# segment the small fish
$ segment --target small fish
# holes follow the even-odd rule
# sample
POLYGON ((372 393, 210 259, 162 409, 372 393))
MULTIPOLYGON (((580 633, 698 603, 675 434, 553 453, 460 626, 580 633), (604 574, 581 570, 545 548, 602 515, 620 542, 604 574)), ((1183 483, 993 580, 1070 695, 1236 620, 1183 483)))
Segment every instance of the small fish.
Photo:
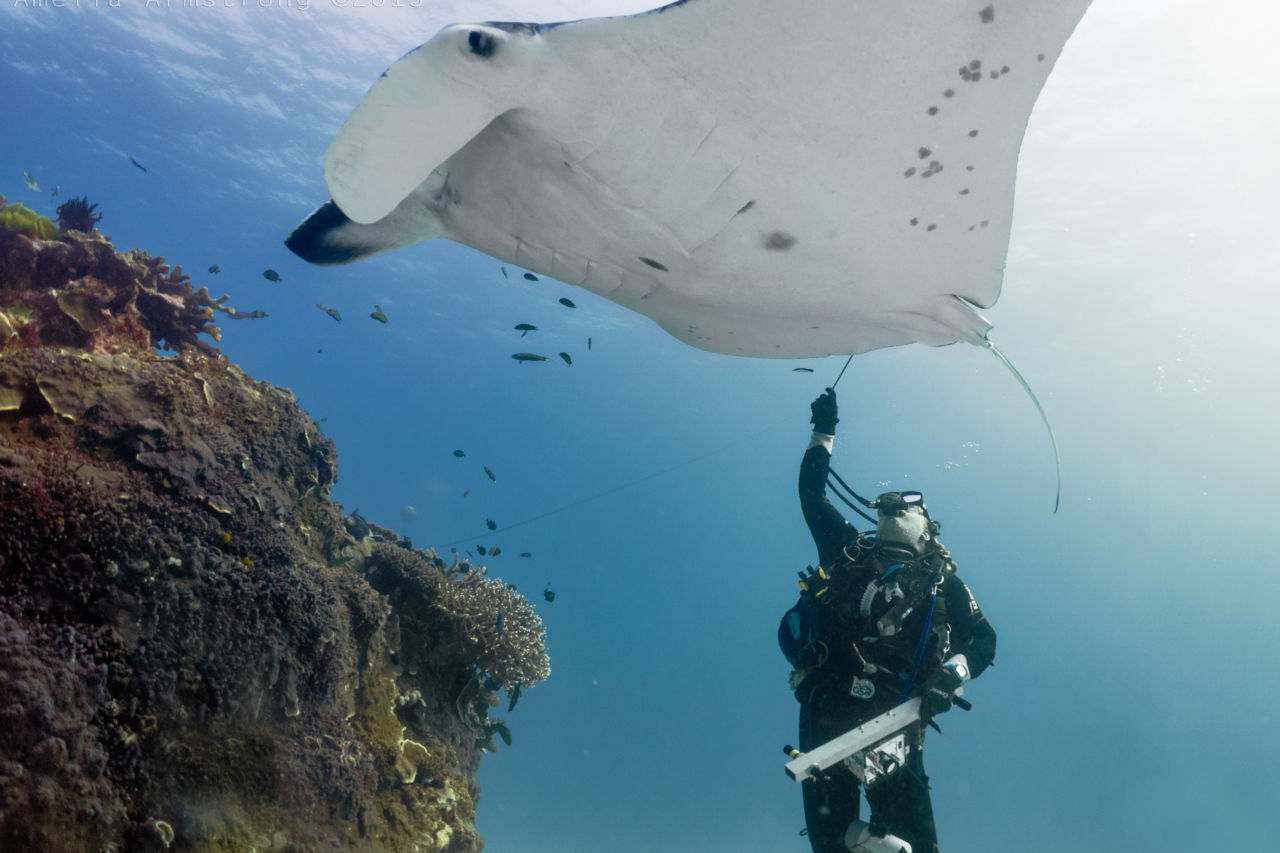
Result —
POLYGON ((380 305, 375 305, 375 311, 370 314, 370 317, 384 324, 388 324, 388 320, 380 305))
POLYGON ((587 344, 589 351, 592 347, 592 339, 593 338, 589 337, 587 343, 587 344))
POLYGON ((41 192, 40 188, 30 171, 24 170, 22 173, 25 185, 34 192, 41 192))
POLYGON ((323 311, 337 321, 341 322, 341 315, 337 309, 326 307, 319 303, 316 303, 316 307, 323 311))
POLYGON ((544 362, 549 361, 547 357, 531 353, 523 352, 512 354, 513 359, 519 362, 544 362))
POLYGON ((489 556, 498 556, 501 552, 501 548, 498 546, 491 546, 489 552, 489 556))
POLYGON ((571 308, 576 308, 576 306, 570 299, 566 298, 559 298, 559 303, 566 307, 571 308))
POLYGON ((358 513, 358 507, 345 517, 351 521, 345 523, 347 528, 357 540, 362 540, 370 535, 372 531, 366 520, 363 519, 358 513))
POLYGON ((560 352, 559 355, 564 362, 568 365, 572 365, 572 360, 569 354, 565 352, 560 352))
POLYGON ((462 458, 466 456, 466 454, 462 449, 457 449, 452 452, 454 456, 458 458, 462 458))
POLYGON ((504 279, 508 279, 509 277, 508 272, 505 266, 502 266, 501 269, 504 279))
POLYGON ((488 466, 483 466, 483 470, 492 482, 496 483, 497 481, 496 475, 494 473, 488 466))
POLYGON ((495 625, 496 637, 500 638, 501 636, 503 625, 503 613, 498 612, 495 625))
POLYGON ((522 693, 522 684, 518 682, 510 691, 510 699, 508 709, 509 714, 512 710, 513 711, 522 693))
POLYGON ((494 520, 490 519, 486 519, 486 524, 487 528, 491 531, 496 531, 498 525, 494 520))
POLYGON ((59 197, 60 193, 60 185, 56 185, 51 192, 51 198, 55 198, 59 197))
POLYGON ((527 551, 526 552, 522 552, 518 555, 523 558, 530 558, 532 557, 532 553, 527 551))
POLYGON ((490 722, 488 728, 490 735, 495 733, 499 735, 506 746, 511 747, 512 739, 510 731, 506 724, 500 721, 490 722))
POLYGON ((547 602, 551 602, 555 601, 556 593, 552 590, 548 588, 543 591, 544 598, 547 602))
POLYGON ((262 319, 268 316, 266 312, 259 309, 247 312, 237 311, 233 309, 227 312, 229 319, 239 320, 248 319, 262 319))
POLYGON ((469 496, 471 489, 467 489, 463 492, 462 497, 465 498, 469 496))
POLYGON ((539 281, 538 277, 531 273, 527 272, 523 274, 523 278, 529 281, 535 282, 539 281))
POLYGON ((207 273, 212 274, 220 274, 220 269, 219 265, 215 264, 208 267, 207 273))
POLYGON ((272 282, 281 283, 282 279, 278 273, 278 272, 273 269, 265 269, 262 274, 264 278, 272 282))
POLYGON ((522 332, 521 337, 524 337, 530 331, 536 331, 537 329, 536 325, 525 323, 521 323, 514 326, 514 329, 522 332))
POLYGON ((146 167, 141 164, 134 158, 130 155, 127 155, 129 162, 137 168, 145 173, 148 171, 146 167))
POLYGON ((480 556, 487 556, 487 550, 485 546, 481 545, 477 545, 476 549, 480 556))
POLYGON ((814 369, 802 367, 792 368, 792 372, 807 373, 814 373, 814 369))

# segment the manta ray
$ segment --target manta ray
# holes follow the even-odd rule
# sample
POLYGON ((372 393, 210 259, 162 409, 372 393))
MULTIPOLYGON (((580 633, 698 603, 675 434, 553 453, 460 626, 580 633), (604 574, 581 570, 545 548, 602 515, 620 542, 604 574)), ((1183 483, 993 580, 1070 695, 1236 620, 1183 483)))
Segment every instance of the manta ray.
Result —
POLYGON ((348 119, 326 153, 323 173, 331 198, 287 239, 288 248, 314 264, 343 263, 440 236, 468 245, 499 259, 592 291, 651 318, 678 339, 707 351, 746 356, 794 358, 856 353, 903 343, 982 342, 990 326, 975 309, 993 306, 999 294, 1010 229, 1018 152, 1034 100, 1089 0, 802 0, 683 0, 643 14, 560 23, 451 24, 386 70, 348 119))
POLYGON ((794 358, 856 353, 915 342, 938 346, 961 341, 987 346, 990 323, 978 312, 998 299, 1011 226, 1018 152, 1035 99, 1090 0, 682 0, 642 14, 558 23, 452 24, 390 67, 357 106, 327 150, 323 171, 330 198, 285 240, 291 251, 316 264, 344 263, 432 238, 450 238, 506 262, 579 286, 651 318, 674 337, 703 350, 740 356, 794 358))

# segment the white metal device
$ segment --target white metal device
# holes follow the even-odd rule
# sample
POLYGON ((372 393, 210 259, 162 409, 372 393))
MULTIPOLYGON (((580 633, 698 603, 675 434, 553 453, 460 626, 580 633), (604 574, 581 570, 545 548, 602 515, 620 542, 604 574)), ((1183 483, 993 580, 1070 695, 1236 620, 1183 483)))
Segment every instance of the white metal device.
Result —
MULTIPOLYGON (((784 766, 785 771, 793 781, 800 782, 848 758, 853 758, 851 770, 867 785, 893 769, 890 765, 896 760, 898 767, 905 761, 905 738, 901 744, 901 752, 891 742, 899 732, 919 720, 920 698, 912 698, 882 714, 807 752, 798 754, 784 766), (871 749, 883 745, 883 749, 871 749)), ((962 689, 955 690, 956 705, 967 709, 969 703, 960 699, 962 689)))

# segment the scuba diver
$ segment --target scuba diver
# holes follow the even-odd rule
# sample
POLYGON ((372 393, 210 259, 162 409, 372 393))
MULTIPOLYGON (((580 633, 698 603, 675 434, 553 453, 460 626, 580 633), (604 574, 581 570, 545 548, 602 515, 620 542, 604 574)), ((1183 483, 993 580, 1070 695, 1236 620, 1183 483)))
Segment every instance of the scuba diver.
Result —
POLYGON ((814 431, 799 474, 799 495, 804 516, 817 547, 820 564, 801 575, 799 601, 785 614, 779 627, 779 645, 793 668, 790 685, 800 703, 799 742, 802 752, 815 748, 914 697, 920 697, 920 719, 903 730, 906 760, 862 784, 845 762, 801 782, 807 830, 813 853, 878 850, 900 853, 908 843, 912 853, 938 853, 937 838, 923 756, 924 729, 936 716, 965 701, 956 696, 957 688, 983 672, 993 661, 997 636, 959 576, 948 551, 936 538, 941 525, 931 519, 919 492, 888 492, 869 502, 850 489, 829 467, 838 412, 834 389, 829 388, 811 404, 814 431), (859 533, 826 498, 827 484, 835 495, 876 526, 874 532, 859 533), (830 480, 831 476, 861 504, 877 511, 874 519, 845 498, 830 480), (864 787, 871 811, 869 824, 859 821, 859 791, 864 787))

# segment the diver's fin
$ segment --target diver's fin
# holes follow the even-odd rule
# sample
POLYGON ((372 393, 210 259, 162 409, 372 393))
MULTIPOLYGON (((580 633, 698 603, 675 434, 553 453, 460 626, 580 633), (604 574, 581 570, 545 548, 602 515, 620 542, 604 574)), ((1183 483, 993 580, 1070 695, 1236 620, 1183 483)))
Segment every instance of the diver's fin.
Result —
POLYGON ((1061 464, 1059 450, 1054 431, 1046 414, 1040 402, 1028 383, 1008 358, 988 339, 984 337, 982 342, 1012 374, 1027 393, 1040 415, 1046 427, 1054 454, 1057 482, 1055 496, 1054 514, 1058 511, 1061 492, 1061 464))

